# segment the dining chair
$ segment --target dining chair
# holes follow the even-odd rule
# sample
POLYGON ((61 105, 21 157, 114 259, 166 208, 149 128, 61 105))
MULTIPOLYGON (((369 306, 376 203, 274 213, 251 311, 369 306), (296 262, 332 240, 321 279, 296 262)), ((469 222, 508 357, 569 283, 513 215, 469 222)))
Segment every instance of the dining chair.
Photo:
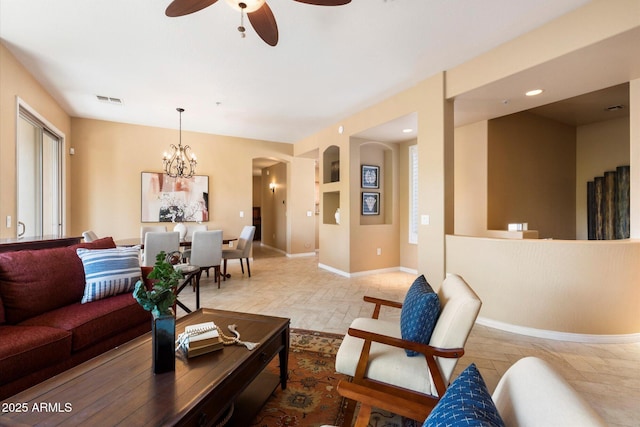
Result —
MULTIPOLYGON (((206 231, 208 228, 208 226, 204 224, 196 224, 192 225, 186 225, 186 231, 185 240, 191 241, 194 231, 206 231)), ((191 249, 187 249, 183 251, 183 262, 190 262, 191 253, 191 249)), ((208 275, 208 270, 207 273, 208 275)))
POLYGON ((98 240, 98 235, 97 237, 96 233, 91 230, 87 230, 82 233, 83 238, 86 243, 96 241, 94 240, 98 240))
POLYGON ((145 239, 146 233, 151 232, 167 232, 167 227, 165 226, 141 226, 140 231, 140 235, 141 243, 145 243, 145 239))
POLYGON ((142 260, 142 266, 155 266, 156 256, 163 251, 167 254, 178 251, 180 247, 179 232, 167 232, 165 231, 157 232, 150 231, 145 234, 144 245, 144 250, 142 260))
POLYGON ((223 249, 222 253, 223 263, 223 277, 226 281, 227 273, 227 261, 230 259, 239 259, 242 272, 244 275, 243 259, 246 259, 248 276, 251 277, 249 257, 256 228, 255 226, 245 226, 242 231, 235 249, 223 249))
POLYGON ((193 232, 191 247, 191 253, 190 264, 200 267, 201 271, 206 271, 208 276, 210 268, 214 268, 215 280, 220 289, 220 270, 222 255, 222 230, 201 230, 193 232))

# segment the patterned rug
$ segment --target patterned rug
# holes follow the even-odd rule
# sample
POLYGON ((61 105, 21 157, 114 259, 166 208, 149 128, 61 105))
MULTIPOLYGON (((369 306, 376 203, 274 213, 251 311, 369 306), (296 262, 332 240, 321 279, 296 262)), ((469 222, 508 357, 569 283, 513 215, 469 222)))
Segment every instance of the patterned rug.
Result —
MULTIPOLYGON (((348 377, 335 372, 335 357, 343 336, 298 329, 292 329, 290 334, 289 377, 286 390, 277 389, 251 424, 252 427, 318 427, 324 425, 342 425, 344 403, 336 388, 339 381, 348 377)), ((373 411, 369 425, 371 427, 405 427, 414 426, 398 416, 382 411, 373 411)), ((266 369, 278 375, 278 361, 276 357, 266 369)))

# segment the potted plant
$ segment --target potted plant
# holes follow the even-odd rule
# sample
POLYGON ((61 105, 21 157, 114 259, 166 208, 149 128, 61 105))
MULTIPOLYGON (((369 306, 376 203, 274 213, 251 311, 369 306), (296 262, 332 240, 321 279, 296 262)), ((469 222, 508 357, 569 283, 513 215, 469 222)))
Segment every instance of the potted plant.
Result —
POLYGON ((148 277, 153 283, 151 289, 147 289, 142 279, 136 283, 133 296, 143 308, 151 312, 153 316, 152 325, 152 336, 153 360, 152 364, 154 373, 161 373, 175 370, 175 315, 173 308, 176 299, 175 290, 183 276, 181 272, 176 270, 172 264, 168 261, 165 252, 160 252, 156 257, 156 262, 148 277))

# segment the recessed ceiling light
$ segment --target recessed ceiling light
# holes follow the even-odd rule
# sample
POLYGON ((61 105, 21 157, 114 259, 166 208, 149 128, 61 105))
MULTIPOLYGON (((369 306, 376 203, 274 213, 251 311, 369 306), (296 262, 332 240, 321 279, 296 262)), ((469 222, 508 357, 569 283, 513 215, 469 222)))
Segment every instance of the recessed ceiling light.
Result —
POLYGON ((542 93, 543 93, 543 89, 533 89, 535 90, 531 90, 525 93, 526 96, 536 96, 542 93))
POLYGON ((409 133, 413 132, 413 129, 409 128, 406 128, 401 131, 404 133, 409 133))

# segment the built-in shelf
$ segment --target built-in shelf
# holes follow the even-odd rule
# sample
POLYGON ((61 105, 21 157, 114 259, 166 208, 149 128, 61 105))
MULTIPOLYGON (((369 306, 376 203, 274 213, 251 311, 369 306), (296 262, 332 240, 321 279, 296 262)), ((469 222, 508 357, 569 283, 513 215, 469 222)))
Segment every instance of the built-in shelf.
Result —
POLYGON ((323 153, 323 183, 340 182, 340 151, 338 146, 332 145, 327 148, 323 153))
POLYGON ((335 216, 336 210, 340 208, 340 191, 332 191, 328 192, 323 192, 323 224, 331 224, 335 225, 337 224, 335 216))

